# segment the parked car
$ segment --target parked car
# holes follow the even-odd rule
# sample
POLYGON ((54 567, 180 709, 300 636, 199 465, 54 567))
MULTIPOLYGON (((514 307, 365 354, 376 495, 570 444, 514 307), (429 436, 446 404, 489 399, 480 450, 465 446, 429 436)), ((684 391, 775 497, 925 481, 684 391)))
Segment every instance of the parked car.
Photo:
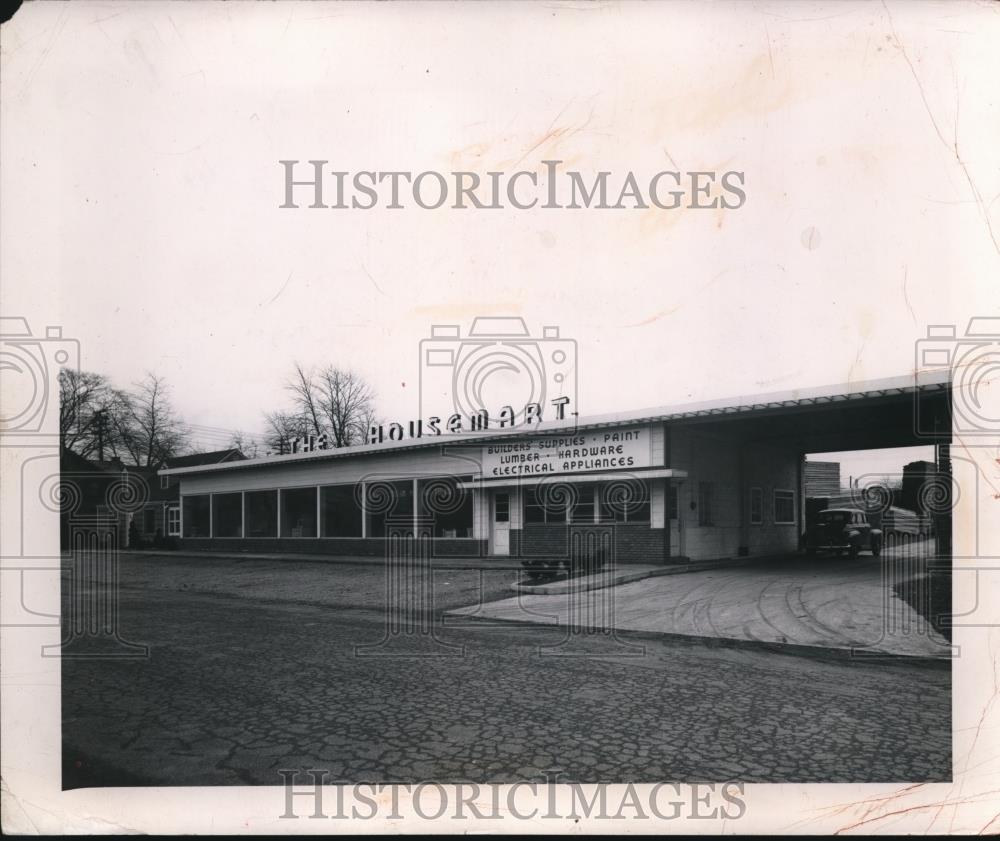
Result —
POLYGON ((804 537, 804 548, 809 555, 824 551, 834 552, 839 555, 846 552, 854 559, 863 551, 869 550, 875 558, 880 555, 882 544, 882 530, 872 527, 866 514, 863 510, 844 508, 836 508, 819 511, 815 523, 808 529, 804 537))

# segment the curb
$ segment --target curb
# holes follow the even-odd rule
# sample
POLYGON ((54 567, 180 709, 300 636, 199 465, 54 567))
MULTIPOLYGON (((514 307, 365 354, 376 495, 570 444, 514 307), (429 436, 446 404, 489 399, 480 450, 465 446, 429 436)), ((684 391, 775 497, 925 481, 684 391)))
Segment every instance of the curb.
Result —
POLYGON ((601 579, 608 573, 603 573, 536 584, 518 583, 511 585, 512 590, 522 594, 553 595, 607 588, 648 578, 697 572, 711 569, 737 567, 757 563, 765 562, 769 559, 760 557, 752 558, 732 558, 655 567, 635 572, 627 572, 627 565, 623 565, 611 580, 601 579))
MULTIPOLYGON (((910 655, 880 651, 856 654, 853 649, 829 646, 818 646, 723 637, 710 637, 675 633, 625 629, 616 629, 613 634, 618 637, 680 643, 707 648, 726 648, 761 651, 818 660, 854 663, 860 665, 876 665, 880 666, 907 665, 939 670, 951 670, 953 660, 950 656, 910 655)), ((485 626, 498 623, 527 628, 568 630, 569 626, 553 623, 541 623, 522 620, 472 616, 445 611, 445 615, 485 626)), ((588 626, 571 626, 579 631, 590 632, 595 636, 612 634, 607 629, 588 626)))

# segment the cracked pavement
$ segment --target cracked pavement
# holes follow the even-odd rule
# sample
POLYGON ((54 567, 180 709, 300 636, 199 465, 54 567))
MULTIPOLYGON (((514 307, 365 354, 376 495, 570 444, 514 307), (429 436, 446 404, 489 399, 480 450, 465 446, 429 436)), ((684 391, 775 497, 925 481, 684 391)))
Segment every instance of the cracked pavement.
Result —
POLYGON ((613 638, 601 633, 568 635, 558 628, 492 624, 478 620, 441 624, 442 610, 506 596, 514 571, 443 570, 434 572, 435 609, 418 619, 436 635, 404 634, 379 647, 386 632, 384 574, 380 566, 178 558, 141 559, 124 556, 121 573, 121 632, 125 639, 150 645, 149 659, 63 659, 64 787, 115 785, 279 785, 281 769, 326 769, 329 781, 418 782, 511 782, 557 774, 562 781, 928 782, 951 779, 950 669, 896 661, 837 660, 708 645, 697 639, 613 638))

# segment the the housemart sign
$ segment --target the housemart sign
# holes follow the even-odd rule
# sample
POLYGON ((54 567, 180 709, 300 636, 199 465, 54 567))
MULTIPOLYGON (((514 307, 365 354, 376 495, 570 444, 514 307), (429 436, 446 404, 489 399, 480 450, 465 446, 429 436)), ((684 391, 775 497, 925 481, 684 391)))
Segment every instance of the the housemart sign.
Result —
POLYGON ((570 436, 555 436, 487 445, 482 448, 482 476, 491 478, 643 468, 652 466, 650 432, 648 427, 633 427, 574 434, 570 436))

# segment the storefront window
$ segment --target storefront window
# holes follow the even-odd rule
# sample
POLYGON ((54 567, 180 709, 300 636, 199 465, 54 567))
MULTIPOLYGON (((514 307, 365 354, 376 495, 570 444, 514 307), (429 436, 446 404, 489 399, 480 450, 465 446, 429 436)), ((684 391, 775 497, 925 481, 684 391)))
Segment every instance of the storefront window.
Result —
POLYGON ((183 526, 185 538, 210 537, 210 499, 207 494, 203 495, 184 496, 182 500, 183 510, 183 526))
POLYGON ((570 495, 564 492, 563 488, 554 485, 547 487, 542 492, 536 487, 528 487, 524 489, 524 522, 529 523, 565 523, 567 518, 567 500, 570 495))
POLYGON ((280 495, 281 513, 281 537, 298 538, 315 538, 317 534, 317 487, 308 488, 283 489, 280 495))
POLYGON ((575 487, 576 495, 576 499, 571 511, 571 520, 575 523, 593 523, 595 518, 595 485, 581 485, 575 487))
POLYGON ((214 537, 225 538, 238 538, 242 536, 242 495, 238 493, 212 495, 213 515, 213 527, 214 537))
POLYGON ((647 484, 637 479, 606 483, 600 487, 600 518, 602 522, 623 522, 646 523, 650 522, 650 499, 647 484))
POLYGON ((359 501, 356 496, 354 485, 320 487, 321 513, 321 536, 326 537, 362 537, 362 513, 359 501))
POLYGON ((245 502, 245 518, 246 538, 272 538, 277 536, 277 491, 272 489, 267 491, 249 491, 244 494, 245 502))
POLYGON ((419 480, 418 487, 419 513, 421 517, 433 519, 433 536, 444 538, 471 538, 473 534, 473 513, 472 492, 459 487, 463 480, 471 480, 471 477, 456 477, 448 476, 419 480))
POLYGON ((370 482, 365 484, 365 495, 368 537, 385 537, 387 532, 387 524, 393 528, 405 527, 413 521, 414 502, 413 497, 413 484, 412 479, 394 482, 370 482))

